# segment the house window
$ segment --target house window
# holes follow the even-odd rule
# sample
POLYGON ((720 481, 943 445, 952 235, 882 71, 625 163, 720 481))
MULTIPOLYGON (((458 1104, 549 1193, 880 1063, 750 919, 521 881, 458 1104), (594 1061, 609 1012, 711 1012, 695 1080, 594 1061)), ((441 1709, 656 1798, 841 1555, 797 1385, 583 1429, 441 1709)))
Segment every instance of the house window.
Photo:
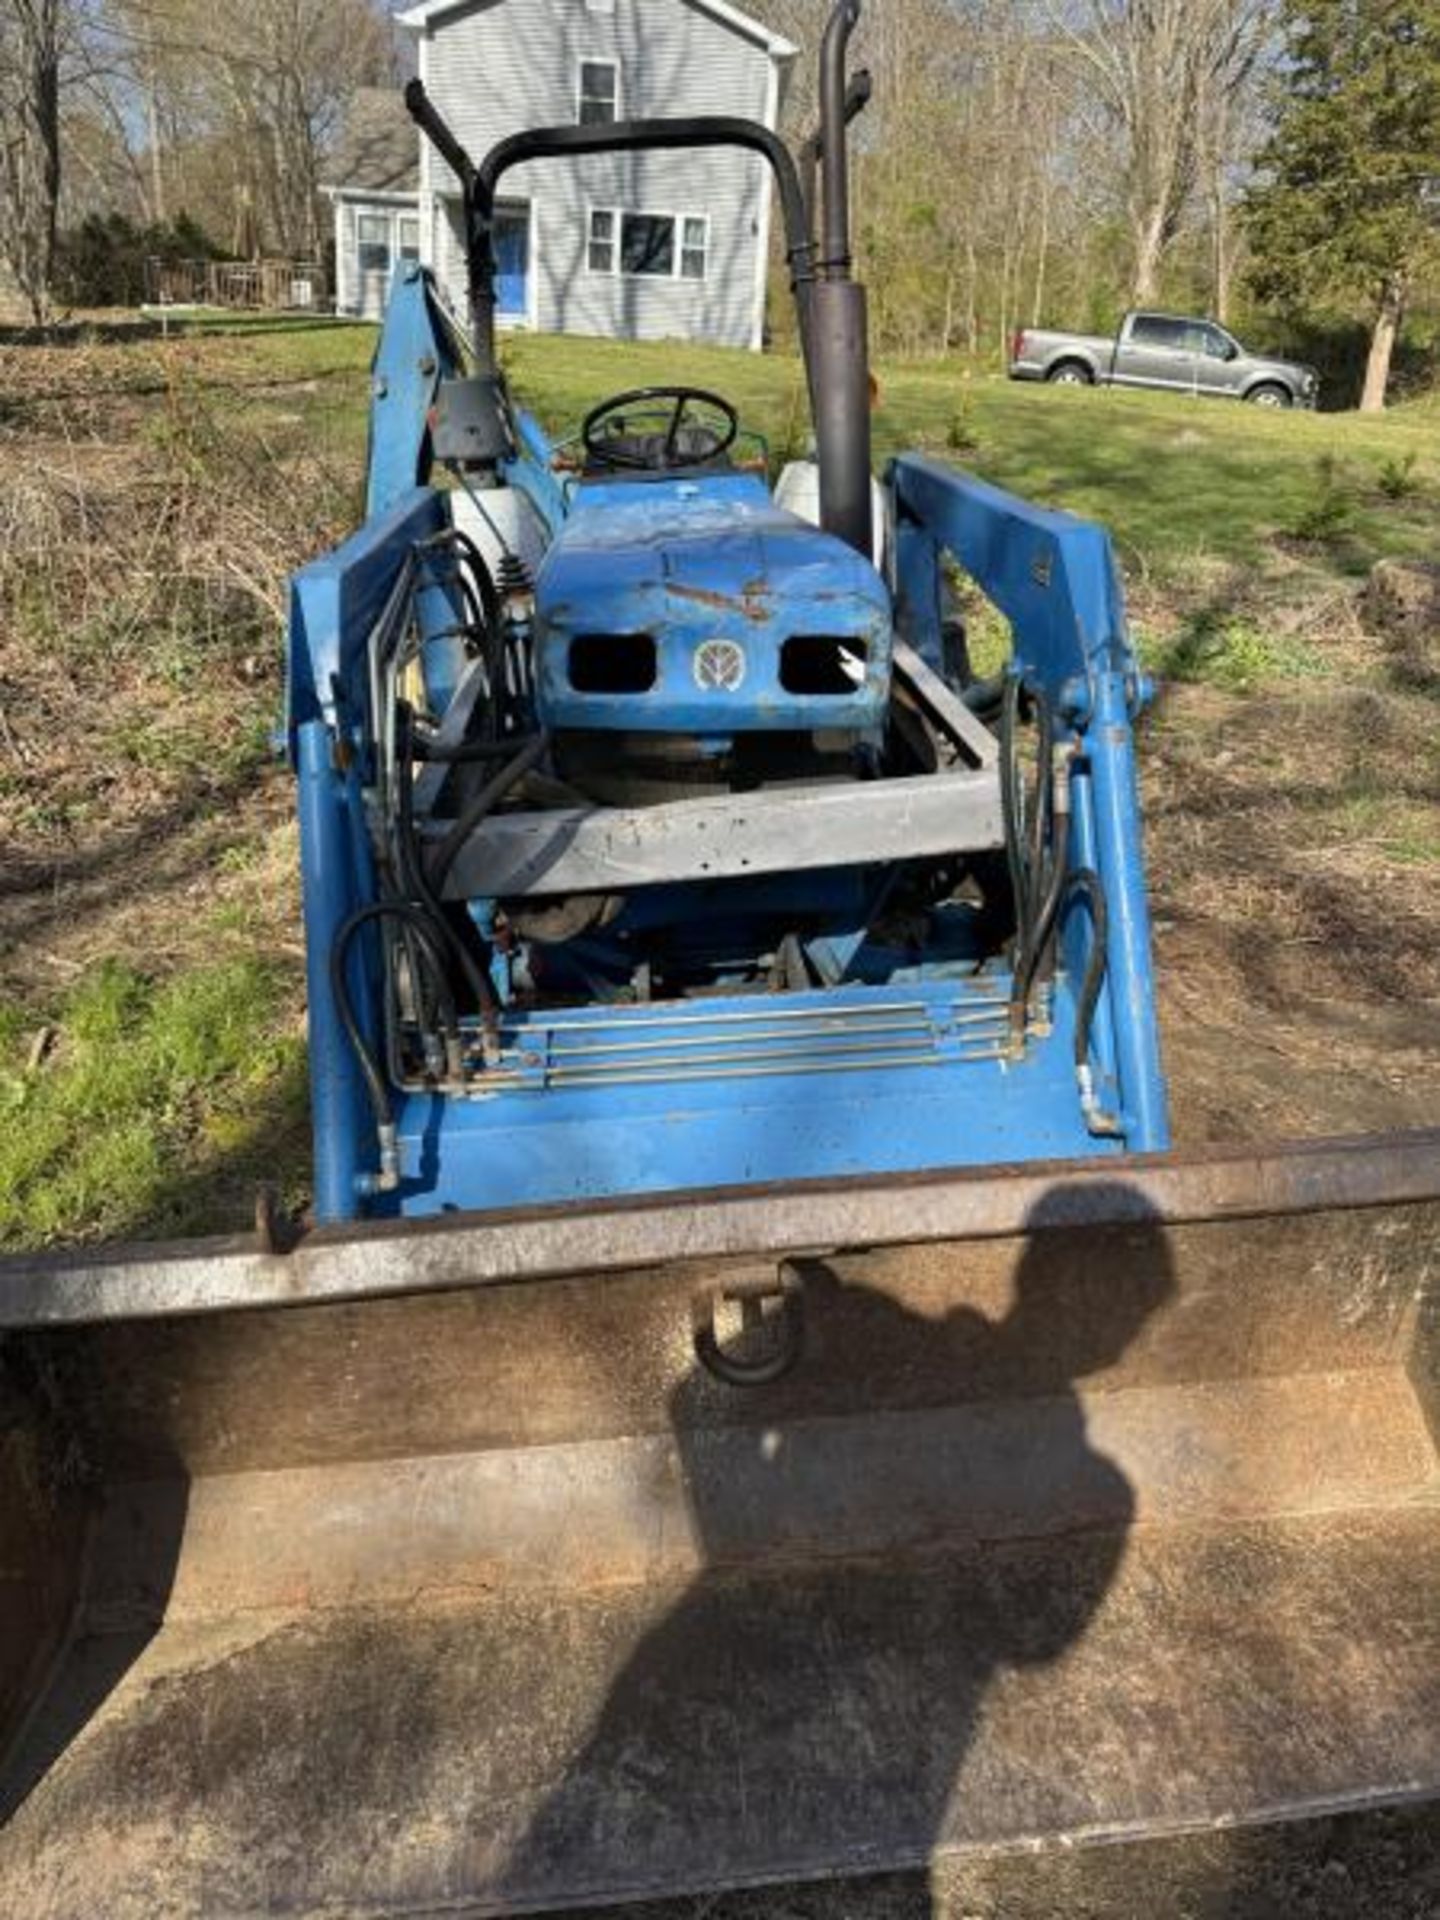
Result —
POLYGON ((398 223, 398 249, 399 259, 403 262, 418 262, 420 255, 420 225, 418 217, 400 216, 398 223))
POLYGON ((582 125, 602 125, 614 123, 619 117, 618 67, 614 62, 584 61, 580 64, 578 94, 578 122, 582 125))
POLYGON ((589 217, 589 229, 587 262, 590 272, 609 274, 615 271, 615 214, 608 210, 592 210, 589 217))
POLYGON ((359 265, 362 273, 388 273, 390 266, 390 221, 387 215, 361 214, 357 222, 357 234, 359 265))
POLYGON ((703 280, 706 275, 708 244, 708 221, 702 217, 686 216, 682 223, 682 241, 680 267, 681 276, 688 279, 703 280))
POLYGON ((620 271, 628 275, 673 277, 675 260, 675 219, 667 215, 624 213, 621 222, 620 271))
POLYGON ((708 270, 709 220, 703 216, 639 213, 608 209, 591 209, 588 218, 586 265, 591 273, 693 280, 704 280, 708 270))

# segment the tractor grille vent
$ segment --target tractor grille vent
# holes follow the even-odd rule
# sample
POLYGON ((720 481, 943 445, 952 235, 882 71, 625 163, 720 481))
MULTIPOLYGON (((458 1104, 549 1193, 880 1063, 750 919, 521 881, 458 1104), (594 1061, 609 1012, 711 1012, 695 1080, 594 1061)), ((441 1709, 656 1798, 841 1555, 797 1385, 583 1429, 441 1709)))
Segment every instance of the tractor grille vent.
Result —
POLYGON ((588 634, 577 636, 570 644, 568 666, 571 688, 580 693, 624 695, 648 692, 654 687, 657 676, 657 651, 654 637, 645 633, 625 634, 588 634))

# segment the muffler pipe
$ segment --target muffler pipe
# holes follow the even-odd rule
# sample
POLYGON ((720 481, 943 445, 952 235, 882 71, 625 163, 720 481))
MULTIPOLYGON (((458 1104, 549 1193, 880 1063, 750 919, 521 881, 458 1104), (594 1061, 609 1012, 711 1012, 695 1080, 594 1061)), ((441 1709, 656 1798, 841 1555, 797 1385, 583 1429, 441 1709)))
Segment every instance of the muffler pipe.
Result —
POLYGON ((838 0, 827 23, 820 55, 820 115, 823 204, 820 267, 822 278, 848 278, 850 264, 849 188, 848 183, 846 55, 849 41, 860 17, 861 0, 838 0))
POLYGON ((820 127, 823 200, 819 276, 809 295, 814 371, 812 385, 822 526, 869 559, 873 557, 871 486, 870 395, 865 290, 851 280, 847 123, 846 51, 861 12, 860 0, 838 0, 827 23, 820 59, 820 127))
MULTIPOLYGON (((800 148, 799 161, 807 231, 814 236, 818 196, 818 179, 820 159, 825 143, 821 126, 817 124, 800 148)), ((848 127, 869 104, 873 90, 872 76, 868 69, 861 69, 850 78, 845 95, 845 122, 848 127)))
POLYGON ((873 556, 870 408, 865 288, 849 280, 817 280, 809 296, 816 371, 814 401, 821 525, 870 560, 873 556))

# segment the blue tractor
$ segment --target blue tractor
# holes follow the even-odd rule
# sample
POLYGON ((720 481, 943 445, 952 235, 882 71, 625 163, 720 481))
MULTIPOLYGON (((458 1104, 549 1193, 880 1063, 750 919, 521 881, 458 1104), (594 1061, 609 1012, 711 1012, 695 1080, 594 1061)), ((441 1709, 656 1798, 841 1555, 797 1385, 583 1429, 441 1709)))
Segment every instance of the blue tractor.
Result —
POLYGON ((1166 1152, 1131 735, 1144 696, 1105 535, 916 455, 871 478, 864 297, 848 272, 845 48, 856 0, 839 0, 825 41, 819 235, 803 166, 764 128, 728 119, 537 130, 470 164, 415 88, 411 104, 464 184, 474 324, 463 340, 420 268, 396 286, 376 362, 368 511, 360 531, 295 581, 288 701, 300 802, 317 1170, 315 1220, 292 1224, 262 1205, 256 1236, 27 1255, 0 1268, 0 1909, 48 1920, 159 1914, 505 1915, 664 1898, 662 1909, 825 1914, 1271 1913, 1300 1887, 1347 1915, 1418 1912, 1435 1863, 1440 1663, 1440 1135, 1166 1152), (515 404, 494 354, 494 195, 510 165, 613 149, 714 143, 762 153, 777 178, 817 446, 777 475, 723 398, 684 387, 612 395, 557 444, 515 404), (979 592, 1008 620, 1014 645, 998 676, 972 674, 957 609, 979 592))
POLYGON ((869 89, 844 71, 855 6, 835 10, 822 57, 822 121, 800 164, 766 127, 729 117, 539 128, 506 139, 475 165, 414 82, 408 104, 463 186, 473 314, 463 339, 421 266, 396 284, 376 359, 367 515, 361 530, 294 582, 288 724, 300 791, 319 1221, 1154 1150, 1166 1146, 1131 729, 1145 698, 1108 539, 1098 527, 1029 505, 934 459, 906 454, 872 478, 865 294, 851 275, 845 123, 869 89), (515 401, 495 352, 495 196, 512 166, 598 153, 718 146, 759 153, 774 172, 814 429, 814 455, 772 476, 767 447, 723 396, 680 385, 610 395, 557 443, 515 401), (998 675, 971 674, 956 591, 983 594, 1009 623, 1013 649, 998 675))

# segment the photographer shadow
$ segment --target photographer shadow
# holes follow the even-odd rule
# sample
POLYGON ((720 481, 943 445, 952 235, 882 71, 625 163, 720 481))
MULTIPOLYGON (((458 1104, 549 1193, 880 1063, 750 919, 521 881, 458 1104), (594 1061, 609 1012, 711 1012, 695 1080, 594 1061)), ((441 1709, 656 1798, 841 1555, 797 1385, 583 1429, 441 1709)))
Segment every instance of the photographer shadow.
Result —
MULTIPOLYGON (((1121 1467, 1090 1444, 1078 1381, 1110 1374, 1175 1289, 1171 1259, 1157 1221, 1077 1235, 1057 1194, 1034 1209, 1012 1270, 1007 1309, 995 1318, 968 1304, 926 1311, 967 1282, 952 1265, 976 1249, 934 1249, 921 1287, 857 1285, 821 1261, 805 1266, 806 1352, 793 1374, 770 1385, 737 1392, 695 1365, 673 1393, 669 1411, 699 1569, 618 1663, 589 1736, 509 1857, 499 1888, 518 1903, 559 1887, 611 1898, 927 1868, 937 1850, 992 1838, 1019 1802, 1065 1806, 1064 1755, 1047 1760, 1043 1727, 1022 1753, 977 1740, 987 1695, 1005 1672, 1057 1663, 1085 1635, 1121 1563, 1137 1499, 1121 1467)), ((923 1885, 906 1913, 931 1911, 923 1885)), ((1132 1218, 1144 1205, 1126 1190, 1132 1218)))

